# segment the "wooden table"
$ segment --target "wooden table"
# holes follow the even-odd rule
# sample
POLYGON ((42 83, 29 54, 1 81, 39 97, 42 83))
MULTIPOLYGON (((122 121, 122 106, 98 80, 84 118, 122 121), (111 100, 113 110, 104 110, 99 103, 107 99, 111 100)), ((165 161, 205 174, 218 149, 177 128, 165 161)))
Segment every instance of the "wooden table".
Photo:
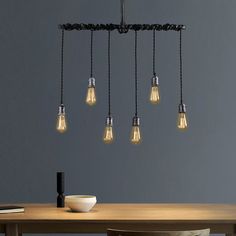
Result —
POLYGON ((0 232, 4 233, 8 236, 17 236, 23 233, 105 233, 107 228, 142 230, 178 230, 199 229, 210 228, 212 233, 222 233, 232 235, 236 233, 236 205, 218 204, 97 204, 90 213, 72 213, 66 208, 57 208, 51 204, 20 204, 25 206, 25 213, 0 214, 0 232))

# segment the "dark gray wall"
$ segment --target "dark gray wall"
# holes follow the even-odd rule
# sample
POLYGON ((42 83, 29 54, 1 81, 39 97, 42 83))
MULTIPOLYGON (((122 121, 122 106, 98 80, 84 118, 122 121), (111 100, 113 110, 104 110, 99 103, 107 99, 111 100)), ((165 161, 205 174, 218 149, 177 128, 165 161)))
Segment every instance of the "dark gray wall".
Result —
POLYGON ((143 143, 139 146, 132 146, 129 141, 131 120, 134 113, 133 64, 133 32, 126 35, 112 34, 112 109, 116 139, 114 144, 107 146, 101 142, 105 118, 107 114, 106 88, 107 74, 107 35, 104 31, 95 34, 94 62, 98 102, 96 107, 92 108, 86 106, 84 101, 89 73, 89 32, 65 32, 65 103, 68 115, 69 129, 65 135, 58 134, 55 130, 55 122, 59 105, 60 49, 60 33, 57 27, 58 23, 73 22, 120 22, 119 1, 100 0, 82 1, 72 0, 68 1, 2 0, 0 5, 0 98, 1 102, 0 143, 0 186, 1 190, 0 202, 54 202, 56 194, 55 189, 55 172, 61 170, 66 172, 66 194, 95 194, 100 202, 235 202, 236 197, 235 146, 236 117, 235 100, 236 26, 235 1, 209 0, 183 0, 179 1, 161 0, 127 0, 127 21, 131 23, 182 23, 187 25, 187 29, 184 33, 184 99, 188 106, 189 130, 185 133, 180 133, 176 128, 176 119, 179 93, 178 86, 178 34, 174 32, 157 32, 158 50, 158 71, 161 87, 161 104, 157 106, 149 105, 148 99, 152 69, 152 32, 140 33, 138 37, 140 102, 139 106, 142 125, 143 143))

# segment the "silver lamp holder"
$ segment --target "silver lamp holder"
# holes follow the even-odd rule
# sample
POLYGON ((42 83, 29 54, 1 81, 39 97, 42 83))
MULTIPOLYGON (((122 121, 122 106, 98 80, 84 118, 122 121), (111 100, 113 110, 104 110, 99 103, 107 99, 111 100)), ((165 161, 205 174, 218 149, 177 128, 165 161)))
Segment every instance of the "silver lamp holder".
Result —
POLYGON ((159 79, 157 75, 154 75, 151 80, 151 83, 152 87, 158 86, 159 84, 159 79))
POLYGON ((58 115, 66 114, 65 113, 65 107, 62 103, 59 107, 59 110, 58 115))
POLYGON ((136 116, 134 116, 132 122, 132 126, 140 126, 140 118, 136 116))
POLYGON ((181 104, 180 103, 178 109, 179 107, 178 111, 179 109, 179 113, 186 113, 186 105, 182 103, 181 104))
POLYGON ((95 79, 96 78, 90 77, 88 81, 88 86, 89 88, 93 87, 94 89, 95 85, 95 79))
POLYGON ((106 124, 105 122, 106 126, 108 126, 112 127, 113 125, 113 118, 111 116, 107 116, 109 117, 106 117, 106 124))

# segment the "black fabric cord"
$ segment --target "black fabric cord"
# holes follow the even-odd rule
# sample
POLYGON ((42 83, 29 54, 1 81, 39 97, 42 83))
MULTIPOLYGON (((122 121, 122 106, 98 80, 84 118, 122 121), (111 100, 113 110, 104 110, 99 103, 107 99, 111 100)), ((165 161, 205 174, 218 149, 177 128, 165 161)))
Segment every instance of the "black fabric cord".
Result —
POLYGON ((182 64, 182 30, 180 30, 179 33, 179 52, 180 68, 179 67, 180 75, 180 103, 183 104, 183 79, 182 66, 183 62, 182 64))
POLYGON ((155 29, 153 31, 153 75, 156 76, 156 66, 155 68, 156 60, 156 54, 155 56, 156 52, 156 44, 155 46, 156 42, 155 29))
POLYGON ((137 31, 135 31, 135 51, 134 49, 135 57, 135 115, 137 118, 138 114, 138 83, 137 68, 137 31))
POLYGON ((111 65, 111 61, 110 63, 111 58, 110 51, 110 36, 111 32, 109 31, 108 31, 108 116, 112 115, 111 114, 111 67, 110 69, 111 65))
POLYGON ((91 37, 90 46, 90 50, 91 56, 90 54, 91 58, 91 62, 90 60, 91 66, 90 76, 92 79, 93 75, 93 30, 91 30, 91 37))
POLYGON ((61 99, 60 103, 62 104, 60 105, 63 105, 64 89, 64 29, 62 29, 61 40, 61 78, 60 83, 61 89, 60 94, 61 92, 60 96, 61 96, 60 100, 61 99))

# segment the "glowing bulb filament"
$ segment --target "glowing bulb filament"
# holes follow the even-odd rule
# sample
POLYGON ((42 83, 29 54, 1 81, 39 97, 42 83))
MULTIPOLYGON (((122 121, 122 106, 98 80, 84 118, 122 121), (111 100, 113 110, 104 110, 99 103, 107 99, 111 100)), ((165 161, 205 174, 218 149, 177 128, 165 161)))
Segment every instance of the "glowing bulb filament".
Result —
POLYGON ((90 106, 92 106, 96 104, 96 100, 95 85, 95 79, 96 78, 90 77, 88 81, 88 87, 86 99, 86 103, 90 106))
POLYGON ((66 119, 65 114, 59 114, 57 120, 57 124, 56 128, 58 132, 62 133, 66 132, 67 128, 66 119))
POLYGON ((188 129, 186 128, 188 127, 187 122, 186 113, 182 113, 184 112, 178 114, 178 116, 177 127, 182 130, 188 129))
POLYGON ((153 86, 151 87, 150 98, 150 102, 153 104, 158 104, 160 101, 159 87, 157 86, 153 86))
POLYGON ((91 106, 95 105, 96 103, 96 98, 95 87, 88 87, 86 99, 86 103, 91 106))
POLYGON ((141 135, 139 126, 132 126, 131 135, 130 140, 132 144, 140 144, 141 142, 141 135))
POLYGON ((113 142, 113 137, 114 139, 113 134, 113 130, 112 126, 107 125, 105 128, 103 138, 103 140, 105 144, 109 144, 113 142))
POLYGON ((150 95, 149 99, 152 104, 158 104, 160 101, 159 83, 159 79, 157 75, 156 76, 155 72, 151 80, 151 88, 150 95))

